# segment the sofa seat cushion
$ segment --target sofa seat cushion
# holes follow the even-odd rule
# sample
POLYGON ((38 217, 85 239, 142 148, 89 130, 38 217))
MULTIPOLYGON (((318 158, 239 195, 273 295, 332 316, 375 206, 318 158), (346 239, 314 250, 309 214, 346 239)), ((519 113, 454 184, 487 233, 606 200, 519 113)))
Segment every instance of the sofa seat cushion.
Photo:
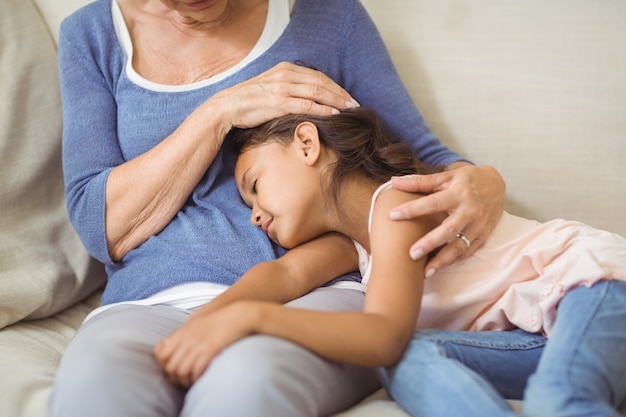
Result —
POLYGON ((4 328, 0 333, 0 344, 2 351, 0 358, 0 367, 3 377, 0 383, 0 416, 47 416, 47 402, 57 368, 65 348, 88 313, 99 305, 100 291, 83 301, 49 318, 38 320, 20 322, 4 328))

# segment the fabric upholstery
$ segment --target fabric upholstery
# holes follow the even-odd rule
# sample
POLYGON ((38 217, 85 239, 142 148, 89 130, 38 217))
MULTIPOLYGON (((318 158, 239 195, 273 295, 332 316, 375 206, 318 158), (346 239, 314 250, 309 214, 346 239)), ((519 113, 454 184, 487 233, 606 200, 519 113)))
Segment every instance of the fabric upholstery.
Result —
MULTIPOLYGON (((401 74, 428 123, 446 144, 479 164, 495 165, 507 181, 507 209, 512 213, 542 220, 557 217, 575 219, 626 235, 626 142, 623 137, 626 130, 626 26, 622 24, 626 3, 622 0, 585 1, 581 0, 508 1, 490 0, 393 0, 393 7, 381 0, 362 0, 377 24, 401 74)), ((57 39, 60 19, 90 0, 0 0, 0 327, 24 317, 44 316, 90 291, 77 289, 77 282, 88 282, 86 289, 98 286, 85 278, 92 265, 64 219, 60 176, 60 112, 53 41, 57 39)), ((0 416, 23 417, 44 417, 49 391, 62 351, 87 313, 99 303, 97 294, 51 317, 14 324, 0 330, 0 416)), ((367 400, 335 417, 399 417, 407 415, 381 390, 367 400)))
POLYGON ((0 328, 25 318, 30 319, 43 318, 69 307, 92 292, 103 283, 104 276, 100 267, 91 260, 69 223, 65 207, 61 166, 61 112, 55 48, 47 29, 32 2, 19 0, 2 0, 0 7, 0 107, 0 328))
POLYGON ((88 313, 99 305, 99 292, 85 300, 51 317, 39 320, 23 321, 7 327, 0 332, 0 367, 1 371, 0 386, 0 417, 45 417, 48 399, 57 368, 65 348, 88 313))
POLYGON ((626 31, 622 20, 626 13, 626 2, 619 0, 604 0, 597 2, 562 0, 536 1, 485 1, 425 0, 400 1, 393 7, 378 0, 362 0, 382 33, 402 77, 432 130, 450 147, 477 164, 494 165, 507 182, 507 210, 514 214, 543 221, 557 217, 582 221, 593 226, 626 235, 626 143, 625 139, 626 125, 626 31))

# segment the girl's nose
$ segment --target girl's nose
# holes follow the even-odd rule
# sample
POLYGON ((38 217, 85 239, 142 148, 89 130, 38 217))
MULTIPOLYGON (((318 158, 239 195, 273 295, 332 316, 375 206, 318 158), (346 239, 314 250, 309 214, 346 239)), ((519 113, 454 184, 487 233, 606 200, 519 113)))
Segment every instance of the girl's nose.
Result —
POLYGON ((250 220, 252 224, 253 225, 259 227, 263 226, 262 225, 260 212, 259 214, 258 211, 253 211, 251 215, 251 219, 250 220))

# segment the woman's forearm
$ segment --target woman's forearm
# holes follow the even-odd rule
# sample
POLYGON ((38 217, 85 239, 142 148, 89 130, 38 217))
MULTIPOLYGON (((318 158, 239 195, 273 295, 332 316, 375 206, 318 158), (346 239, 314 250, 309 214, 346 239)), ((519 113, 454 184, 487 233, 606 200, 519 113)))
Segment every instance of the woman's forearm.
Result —
POLYGON ((122 259, 127 253, 164 228, 178 212, 216 156, 230 127, 219 111, 219 107, 207 101, 190 115, 172 134, 146 153, 117 167, 111 171, 106 184, 106 236, 110 256, 115 261, 122 259))

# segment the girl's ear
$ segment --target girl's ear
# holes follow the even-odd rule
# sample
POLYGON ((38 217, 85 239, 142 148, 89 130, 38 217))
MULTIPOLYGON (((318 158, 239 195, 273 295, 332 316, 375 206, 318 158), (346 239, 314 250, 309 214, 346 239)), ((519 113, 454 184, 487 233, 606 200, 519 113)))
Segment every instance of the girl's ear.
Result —
POLYGON ((300 123, 296 128, 294 132, 294 141, 292 142, 299 157, 308 165, 314 165, 318 160, 320 156, 321 148, 317 126, 311 122, 306 121, 300 123))

